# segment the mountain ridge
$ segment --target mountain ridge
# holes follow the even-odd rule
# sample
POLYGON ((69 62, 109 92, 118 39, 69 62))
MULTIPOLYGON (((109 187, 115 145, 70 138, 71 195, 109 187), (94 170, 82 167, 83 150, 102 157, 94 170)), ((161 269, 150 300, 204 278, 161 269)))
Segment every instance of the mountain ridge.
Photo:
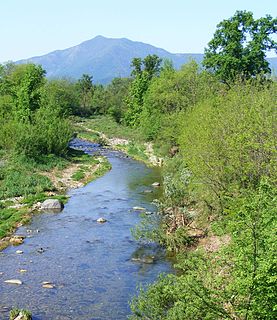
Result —
MULTIPOLYGON (((139 57, 143 58, 149 54, 155 54, 164 59, 166 58, 172 60, 174 67, 178 69, 182 64, 187 63, 191 58, 201 64, 204 54, 198 53, 172 53, 164 49, 153 46, 149 44, 137 41, 133 41, 126 38, 109 38, 99 35, 77 45, 64 49, 59 49, 43 55, 20 60, 15 63, 19 64, 29 62, 40 64, 46 70, 48 78, 64 78, 62 77, 77 79, 81 77, 84 73, 92 75, 95 83, 100 83, 104 84, 109 82, 115 77, 129 77, 131 70, 131 60, 135 57, 139 57)), ((272 60, 275 70, 277 70, 277 58, 269 58, 272 60)))

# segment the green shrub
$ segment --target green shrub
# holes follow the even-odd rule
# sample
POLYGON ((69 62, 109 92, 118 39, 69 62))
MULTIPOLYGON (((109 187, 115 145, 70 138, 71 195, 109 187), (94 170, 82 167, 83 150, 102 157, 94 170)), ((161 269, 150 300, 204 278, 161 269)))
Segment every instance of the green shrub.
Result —
POLYGON ((184 159, 192 175, 191 189, 194 193, 198 201, 203 200, 213 209, 222 211, 228 198, 239 194, 242 189, 253 188, 258 185, 263 176, 267 176, 276 181, 276 142, 277 136, 276 123, 276 86, 262 89, 253 85, 237 85, 225 95, 212 98, 200 103, 190 111, 184 119, 181 137, 179 141, 184 159))

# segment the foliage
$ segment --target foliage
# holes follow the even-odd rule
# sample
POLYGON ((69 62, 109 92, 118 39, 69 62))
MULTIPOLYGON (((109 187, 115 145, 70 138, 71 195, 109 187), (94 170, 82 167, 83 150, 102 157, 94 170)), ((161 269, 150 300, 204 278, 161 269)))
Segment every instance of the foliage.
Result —
POLYGON ((128 94, 131 81, 131 79, 127 78, 114 78, 111 83, 107 86, 107 100, 106 102, 108 110, 107 112, 114 118, 116 122, 121 123, 124 117, 124 113, 125 113, 127 109, 127 105, 126 104, 125 99, 128 94))
POLYGON ((33 64, 25 65, 10 65, 3 68, 3 74, 1 77, 1 85, 0 106, 4 107, 1 113, 0 122, 1 127, 0 136, 0 147, 7 151, 27 155, 25 156, 36 158, 46 154, 64 155, 67 151, 67 146, 72 134, 71 128, 69 123, 64 117, 69 113, 68 106, 71 102, 64 99, 70 95, 65 96, 58 92, 58 87, 62 82, 56 82, 46 85, 45 72, 41 67, 33 64))
POLYGON ((131 65, 133 68, 132 74, 135 78, 131 85, 129 94, 126 100, 127 107, 127 111, 125 117, 125 123, 130 126, 138 126, 140 121, 140 116, 142 112, 143 108, 143 102, 144 96, 146 92, 153 77, 159 73, 161 61, 156 55, 149 55, 143 59, 139 58, 134 58, 131 65))
POLYGON ((200 71, 199 67, 195 61, 191 62, 183 66, 180 70, 176 71, 169 66, 163 69, 159 77, 153 79, 145 95, 144 100, 143 110, 141 115, 140 124, 147 140, 154 140, 158 143, 162 143, 167 145, 167 153, 171 146, 178 145, 177 138, 180 134, 180 120, 187 109, 192 107, 202 100, 216 93, 220 88, 213 77, 206 72, 200 71))
POLYGON ((89 115, 90 114, 91 102, 93 95, 94 91, 94 87, 92 81, 93 77, 92 76, 87 74, 83 74, 81 78, 77 81, 76 87, 78 95, 79 101, 79 107, 76 114, 77 114, 81 116, 89 115))
POLYGON ((237 196, 242 189, 251 188, 257 186, 264 175, 276 180, 276 143, 277 133, 275 124, 276 112, 275 105, 276 85, 265 88, 259 86, 237 84, 227 94, 209 99, 200 103, 186 114, 183 124, 183 131, 179 141, 185 161, 192 174, 191 190, 195 195, 198 201, 204 201, 211 209, 222 211, 228 198, 237 196))
POLYGON ((239 79, 243 80, 252 78, 260 74, 266 74, 270 73, 269 64, 266 59, 266 51, 272 49, 277 50, 277 44, 270 35, 276 34, 277 26, 277 19, 273 19, 269 14, 265 17, 255 20, 251 12, 243 11, 238 11, 230 19, 224 20, 217 25, 217 29, 212 40, 209 42, 208 46, 205 50, 205 55, 203 65, 207 68, 212 70, 224 82, 229 83, 239 79))
POLYGON ((65 79, 52 79, 48 80, 44 88, 42 96, 44 105, 54 110, 58 110, 61 116, 68 116, 79 112, 76 110, 79 102, 78 97, 78 92, 75 87, 75 83, 65 79))
POLYGON ((141 290, 139 297, 134 299, 131 306, 133 313, 132 319, 161 319, 165 320, 188 319, 239 319, 243 320, 250 319, 275 319, 277 314, 276 305, 276 255, 275 230, 277 222, 276 217, 276 200, 277 190, 264 179, 256 192, 248 192, 238 199, 234 199, 230 205, 230 209, 221 227, 227 232, 232 233, 232 239, 230 244, 221 248, 220 252, 208 254, 199 250, 195 252, 182 253, 178 266, 182 272, 179 276, 173 275, 163 276, 154 284, 147 287, 147 291, 141 290))

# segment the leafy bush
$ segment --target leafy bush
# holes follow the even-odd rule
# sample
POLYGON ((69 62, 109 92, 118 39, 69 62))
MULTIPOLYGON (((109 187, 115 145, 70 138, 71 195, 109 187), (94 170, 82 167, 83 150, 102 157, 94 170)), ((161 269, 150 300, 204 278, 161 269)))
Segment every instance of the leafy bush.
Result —
POLYGON ((183 126, 183 131, 179 141, 184 159, 188 166, 193 178, 190 189, 195 193, 197 200, 204 200, 211 208, 223 211, 225 200, 240 193, 241 189, 254 188, 258 185, 263 176, 267 176, 276 181, 276 146, 277 132, 275 124, 276 116, 275 100, 276 92, 276 85, 261 89, 260 87, 252 85, 242 85, 238 84, 225 95, 209 99, 200 103, 190 111, 184 119, 183 126))

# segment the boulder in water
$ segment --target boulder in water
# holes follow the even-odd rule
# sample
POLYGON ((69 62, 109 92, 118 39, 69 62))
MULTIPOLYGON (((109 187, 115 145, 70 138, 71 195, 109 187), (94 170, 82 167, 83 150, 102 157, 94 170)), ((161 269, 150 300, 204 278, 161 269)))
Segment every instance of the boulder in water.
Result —
POLYGON ((24 241, 25 236, 19 235, 15 235, 11 237, 10 240, 9 240, 12 245, 19 245, 23 243, 24 241))
POLYGON ((45 211, 49 211, 60 212, 62 210, 63 206, 61 202, 59 200, 55 199, 47 199, 41 204, 40 209, 45 211))
POLYGON ((160 185, 160 183, 159 182, 156 182, 152 183, 152 186, 155 187, 159 187, 160 185))
POLYGON ((5 280, 4 282, 9 284, 13 284, 20 285, 22 284, 22 281, 17 279, 8 279, 10 280, 5 280))
POLYGON ((137 211, 145 211, 146 209, 142 207, 136 206, 132 208, 134 209, 132 210, 137 211))

